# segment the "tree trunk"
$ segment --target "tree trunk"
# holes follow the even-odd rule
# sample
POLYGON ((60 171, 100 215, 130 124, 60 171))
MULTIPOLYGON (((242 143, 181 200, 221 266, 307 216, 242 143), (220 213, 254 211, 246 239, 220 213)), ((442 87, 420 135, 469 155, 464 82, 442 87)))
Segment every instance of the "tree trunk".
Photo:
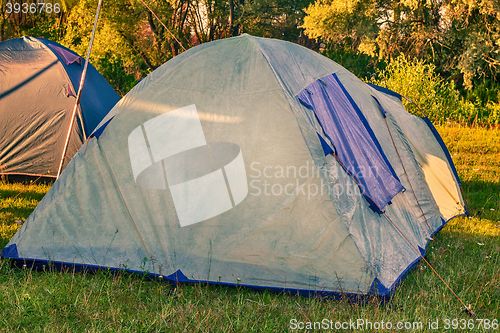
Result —
POLYGON ((231 36, 235 36, 233 35, 234 29, 234 21, 235 11, 234 0, 229 0, 229 11, 228 30, 228 35, 231 36))

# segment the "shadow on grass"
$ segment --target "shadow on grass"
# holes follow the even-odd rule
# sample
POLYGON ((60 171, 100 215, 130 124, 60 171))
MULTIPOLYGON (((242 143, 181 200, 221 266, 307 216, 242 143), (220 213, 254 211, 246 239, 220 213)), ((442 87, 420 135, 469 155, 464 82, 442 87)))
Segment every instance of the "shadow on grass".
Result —
MULTIPOLYGON (((25 207, 11 207, 3 208, 1 213, 0 218, 9 217, 7 218, 12 217, 15 219, 26 219, 31 213, 34 209, 34 207, 27 206, 25 207)), ((5 221, 0 220, 0 225, 5 224, 11 224, 9 223, 5 223, 5 221)))
POLYGON ((11 184, 20 183, 23 185, 30 185, 34 184, 41 185, 49 185, 51 184, 56 180, 52 177, 33 176, 19 175, 1 175, 0 177, 0 181, 11 184))
MULTIPOLYGON (((2 205, 0 219, 2 215, 19 217, 22 218, 27 218, 35 208, 33 205, 33 201, 36 201, 36 204, 42 199, 46 192, 33 191, 35 190, 27 191, 20 191, 13 189, 0 189, 0 200, 9 199, 13 199, 14 201, 6 205, 2 205)), ((0 220, 0 224, 5 221, 0 220)))
POLYGON ((491 182, 479 181, 465 181, 462 185, 462 192, 468 209, 471 216, 495 220, 500 220, 499 212, 500 206, 500 184, 491 182))
POLYGON ((36 184, 31 182, 27 183, 8 183, 2 182, 0 185, 0 249, 6 245, 12 235, 19 226, 17 223, 22 223, 33 211, 38 203, 43 197, 51 184, 41 183, 36 184))
POLYGON ((35 190, 27 191, 21 191, 13 189, 0 189, 0 199, 4 199, 13 198, 20 199, 28 201, 35 200, 40 201, 46 193, 42 191, 33 191, 35 190))

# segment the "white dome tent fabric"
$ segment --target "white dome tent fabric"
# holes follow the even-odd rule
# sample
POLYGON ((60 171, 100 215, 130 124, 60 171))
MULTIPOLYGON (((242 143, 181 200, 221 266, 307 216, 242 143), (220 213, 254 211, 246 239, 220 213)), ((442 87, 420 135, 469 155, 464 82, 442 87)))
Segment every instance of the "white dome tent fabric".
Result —
POLYGON ((103 120, 91 139, 79 151, 32 214, 3 250, 3 258, 90 268, 105 268, 144 272, 176 282, 203 282, 323 294, 390 295, 401 278, 420 257, 430 239, 450 218, 465 213, 459 181, 446 148, 430 123, 405 111, 399 95, 379 87, 370 86, 336 63, 310 50, 288 42, 242 35, 192 48, 171 60, 153 72, 126 95, 103 120), (394 222, 410 242, 404 240, 388 219, 394 222))

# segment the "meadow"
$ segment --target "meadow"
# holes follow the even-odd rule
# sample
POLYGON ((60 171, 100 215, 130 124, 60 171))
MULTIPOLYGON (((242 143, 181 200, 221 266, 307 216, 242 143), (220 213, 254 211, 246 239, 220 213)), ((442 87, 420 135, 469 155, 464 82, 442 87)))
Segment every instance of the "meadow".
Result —
MULTIPOLYGON (((400 321, 423 322, 425 331, 429 321, 439 320, 439 331, 443 331, 446 319, 470 319, 460 305, 424 264, 420 263, 403 282, 389 302, 381 303, 376 297, 364 303, 352 303, 346 300, 334 300, 303 297, 244 289, 198 285, 171 285, 130 274, 113 274, 103 271, 95 274, 51 271, 43 272, 11 267, 8 261, 0 259, 0 332, 27 331, 71 332, 76 331, 103 332, 136 332, 173 331, 198 332, 280 332, 289 330, 291 320, 304 321, 320 321, 324 318, 339 321, 362 318, 372 322, 381 321, 396 323, 400 321)), ((471 215, 454 219, 429 244, 427 258, 464 301, 471 304, 479 319, 498 320, 500 311, 500 130, 449 125, 437 127, 453 157, 463 184, 462 190, 471 215)), ((49 188, 48 184, 28 184, 0 182, 0 247, 4 246, 20 225, 26 219, 49 188)), ((476 331, 488 331, 485 327, 481 328, 476 320, 476 331)))

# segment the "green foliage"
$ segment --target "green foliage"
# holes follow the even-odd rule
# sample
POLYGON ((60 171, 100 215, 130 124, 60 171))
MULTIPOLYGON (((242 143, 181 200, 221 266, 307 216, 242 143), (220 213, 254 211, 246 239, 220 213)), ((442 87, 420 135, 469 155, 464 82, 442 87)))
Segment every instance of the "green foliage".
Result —
POLYGON ((379 71, 385 68, 386 63, 375 57, 366 54, 355 52, 347 48, 329 46, 323 52, 324 55, 338 63, 357 76, 362 79, 369 80, 379 71))
MULTIPOLYGON (((99 26, 95 38, 90 61, 108 80, 115 88, 122 95, 129 91, 138 80, 147 73, 146 67, 134 48, 128 41, 124 32, 120 30, 120 25, 113 20, 115 13, 108 7, 102 12, 99 22, 99 26)), ((65 32, 64 36, 60 42, 81 55, 85 56, 88 46, 94 19, 97 0, 80 0, 71 10, 68 15, 65 32)), ((131 16, 128 21, 133 25, 133 19, 131 16)))
MULTIPOLYGON (((254 35, 284 39, 316 48, 323 43, 322 53, 343 65, 359 77, 369 80, 373 78, 414 99, 423 112, 408 103, 408 108, 413 112, 427 116, 441 123, 449 120, 469 124, 499 124, 500 26, 500 2, 493 0, 447 0, 439 1, 393 0, 161 0, 147 2, 158 18, 153 15, 139 0, 106 0, 104 4, 99 23, 91 61, 121 95, 125 94, 138 81, 159 66, 182 51, 198 44, 247 32, 254 35), (382 71, 391 59, 397 59, 387 70, 382 71), (403 53, 409 58, 396 58, 403 53)), ((0 12, 0 40, 25 35, 41 36, 61 43, 83 56, 86 52, 98 0, 61 0, 62 12, 58 15, 6 15, 5 11, 0 12)), ((0 7, 5 4, 5 0, 0 0, 0 7)))
POLYGON ((126 72, 124 64, 122 59, 114 56, 107 54, 99 59, 96 65, 99 69, 101 74, 106 77, 111 85, 114 86, 118 93, 123 96, 124 95, 133 88, 137 81, 134 75, 126 72))
MULTIPOLYGON (((305 9, 306 15, 302 26, 309 37, 335 43, 337 45, 346 46, 350 46, 352 51, 358 51, 360 46, 365 47, 368 41, 374 39, 377 31, 376 16, 376 8, 373 1, 369 0, 318 0, 305 9)), ((370 50, 368 55, 375 55, 370 50)))
POLYGON ((61 33, 61 29, 58 27, 56 18, 49 18, 46 20, 44 20, 31 27, 26 27, 24 31, 23 30, 23 35, 30 36, 42 36, 50 40, 59 40, 61 33))
POLYGON ((441 78, 436 72, 436 65, 428 64, 421 60, 413 59, 401 55, 390 62, 384 70, 377 70, 376 76, 371 80, 376 84, 386 87, 401 94, 409 100, 404 99, 403 102, 408 111, 421 117, 427 117, 435 123, 442 124, 450 121, 464 124, 487 125, 497 125, 499 121, 499 108, 498 103, 492 102, 482 106, 480 102, 474 103, 463 98, 455 86, 454 81, 448 81, 441 78))
POLYGON ((60 36, 64 29, 63 25, 64 13, 56 14, 52 13, 48 14, 44 12, 35 14, 27 13, 7 13, 6 5, 8 2, 15 3, 15 2, 19 3, 22 1, 6 0, 0 0, 0 41, 6 40, 13 37, 30 36, 51 38, 56 41, 60 36))
MULTIPOLYGON (((422 1, 412 0, 317 0, 307 8, 303 26, 307 35, 312 38, 343 48, 348 47, 354 52, 362 53, 388 60, 402 54, 417 58, 436 65, 436 71, 444 76, 451 77, 463 88, 470 90, 481 82, 487 81, 498 86, 500 75, 500 2, 493 0, 472 1, 467 0, 422 1)), ((481 100, 485 105, 490 100, 481 100)))
POLYGON ((241 13, 239 20, 243 31, 250 34, 265 37, 283 39, 291 41, 299 41, 302 30, 299 27, 304 16, 304 9, 314 0, 280 0, 276 1, 264 0, 252 0, 243 2, 240 9, 241 13))

